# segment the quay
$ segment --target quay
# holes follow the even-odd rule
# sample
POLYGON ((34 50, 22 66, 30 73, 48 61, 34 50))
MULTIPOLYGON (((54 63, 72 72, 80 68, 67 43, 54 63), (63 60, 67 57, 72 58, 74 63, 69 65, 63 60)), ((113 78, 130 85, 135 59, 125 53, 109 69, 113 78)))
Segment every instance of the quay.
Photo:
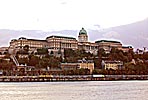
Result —
POLYGON ((0 82, 54 82, 58 81, 56 82, 61 81, 90 81, 91 79, 91 75, 89 75, 83 76, 85 75, 81 76, 80 75, 76 76, 63 76, 55 75, 57 76, 45 75, 42 75, 38 76, 0 76, 0 82))
POLYGON ((114 81, 118 80, 116 81, 121 80, 148 80, 148 75, 100 75, 102 76, 98 75, 100 76, 86 75, 78 75, 66 76, 60 75, 62 76, 58 75, 54 76, 50 75, 41 75, 39 76, 0 76, 0 82, 57 82, 61 81, 59 82, 70 81, 114 81))

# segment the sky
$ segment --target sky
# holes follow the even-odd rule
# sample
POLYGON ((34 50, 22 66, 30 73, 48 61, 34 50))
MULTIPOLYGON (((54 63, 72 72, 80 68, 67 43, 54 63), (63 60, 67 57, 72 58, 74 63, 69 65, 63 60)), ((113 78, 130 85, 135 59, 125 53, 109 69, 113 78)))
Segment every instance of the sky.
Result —
POLYGON ((82 28, 80 27, 84 27, 87 29, 94 29, 96 30, 101 28, 105 28, 117 26, 126 24, 134 22, 148 18, 148 12, 147 14, 148 5, 147 7, 148 1, 148 0, 0 0, 0 29, 4 29, 23 30, 40 30, 45 31, 74 30, 78 30, 82 28))
MULTIPOLYGON (((102 39, 115 39, 123 41, 123 43, 126 43, 126 39, 122 39, 122 36, 124 33, 121 36, 121 33, 112 31, 110 32, 100 34, 99 32, 105 29, 112 27, 128 24, 146 19, 148 19, 148 11, 147 13, 148 8, 147 3, 148 5, 148 0, 0 0, 0 47, 5 46, 9 46, 10 41, 13 39, 18 39, 19 37, 23 37, 37 39, 47 39, 45 38, 51 35, 61 35, 75 37, 77 38, 78 33, 81 28, 84 27, 88 33, 89 37, 89 41, 94 42, 95 40, 102 39)), ((131 45, 135 45, 139 43, 137 42, 135 43, 131 45)), ((127 42, 129 44, 131 43, 128 39, 127 42)))

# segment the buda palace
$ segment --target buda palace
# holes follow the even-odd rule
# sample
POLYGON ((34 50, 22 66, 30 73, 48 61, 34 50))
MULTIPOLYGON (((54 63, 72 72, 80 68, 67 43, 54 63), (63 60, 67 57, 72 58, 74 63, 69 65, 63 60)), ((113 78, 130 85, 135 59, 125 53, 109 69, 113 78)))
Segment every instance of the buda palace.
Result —
POLYGON ((94 43, 88 41, 88 37, 87 32, 83 27, 79 32, 78 37, 78 41, 76 38, 63 36, 57 36, 53 35, 48 37, 44 40, 33 39, 29 39, 22 37, 18 38, 20 39, 15 39, 11 40, 10 44, 9 49, 8 48, 9 53, 14 55, 20 50, 24 47, 27 46, 29 47, 29 53, 33 53, 37 52, 37 49, 46 48, 48 49, 49 54, 54 54, 52 55, 58 56, 60 50, 61 55, 62 54, 64 54, 64 50, 67 49, 77 50, 78 49, 82 50, 82 49, 95 55, 97 55, 98 50, 100 49, 104 49, 106 53, 109 53, 112 47, 119 49, 124 51, 122 52, 128 52, 128 51, 133 48, 131 46, 123 47, 121 43, 117 41, 99 40, 94 43))

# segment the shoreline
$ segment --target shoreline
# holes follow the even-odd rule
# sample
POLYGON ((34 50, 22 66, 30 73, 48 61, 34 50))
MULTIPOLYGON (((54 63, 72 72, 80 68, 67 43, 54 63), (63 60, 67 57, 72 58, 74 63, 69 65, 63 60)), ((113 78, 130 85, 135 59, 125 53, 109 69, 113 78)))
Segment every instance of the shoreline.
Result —
POLYGON ((126 75, 126 77, 122 75, 123 76, 118 77, 120 76, 117 77, 117 75, 107 75, 103 77, 94 77, 90 75, 86 76, 88 75, 84 76, 47 76, 49 77, 45 76, 44 77, 42 76, 43 77, 37 76, 0 76, 0 82, 68 82, 83 81, 125 81, 136 80, 134 81, 143 80, 148 80, 148 76, 146 75, 144 75, 140 77, 141 76, 136 76, 128 75, 128 78, 126 75))

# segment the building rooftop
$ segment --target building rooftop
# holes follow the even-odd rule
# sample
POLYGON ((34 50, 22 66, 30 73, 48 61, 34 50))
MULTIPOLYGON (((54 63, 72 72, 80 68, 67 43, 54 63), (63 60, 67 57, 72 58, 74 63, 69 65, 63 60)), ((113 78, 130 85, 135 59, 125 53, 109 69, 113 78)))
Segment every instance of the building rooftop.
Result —
POLYGON ((26 40, 35 41, 46 42, 48 42, 46 40, 42 40, 34 39, 28 39, 26 40))
POLYGON ((119 43, 121 42, 118 41, 106 40, 98 40, 100 41, 95 41, 95 43, 106 42, 119 43))
POLYGON ((53 35, 48 37, 45 39, 52 38, 64 38, 71 39, 75 39, 76 41, 76 38, 71 37, 59 36, 58 36, 53 35))
MULTIPOLYGON (((47 42, 46 40, 33 39, 28 39, 24 37, 21 37, 17 40, 25 40, 34 41, 47 42)), ((13 39, 13 41, 16 41, 16 39, 13 39)))
POLYGON ((25 40, 28 39, 24 37, 20 37, 19 40, 25 40))
POLYGON ((122 48, 132 48, 132 46, 122 46, 122 48))
MULTIPOLYGON (((34 41, 47 42, 46 40, 33 39, 28 39, 24 37, 20 37, 18 40, 24 40, 34 41)), ((13 42, 18 41, 16 40, 18 39, 12 39, 11 42, 13 42)))

